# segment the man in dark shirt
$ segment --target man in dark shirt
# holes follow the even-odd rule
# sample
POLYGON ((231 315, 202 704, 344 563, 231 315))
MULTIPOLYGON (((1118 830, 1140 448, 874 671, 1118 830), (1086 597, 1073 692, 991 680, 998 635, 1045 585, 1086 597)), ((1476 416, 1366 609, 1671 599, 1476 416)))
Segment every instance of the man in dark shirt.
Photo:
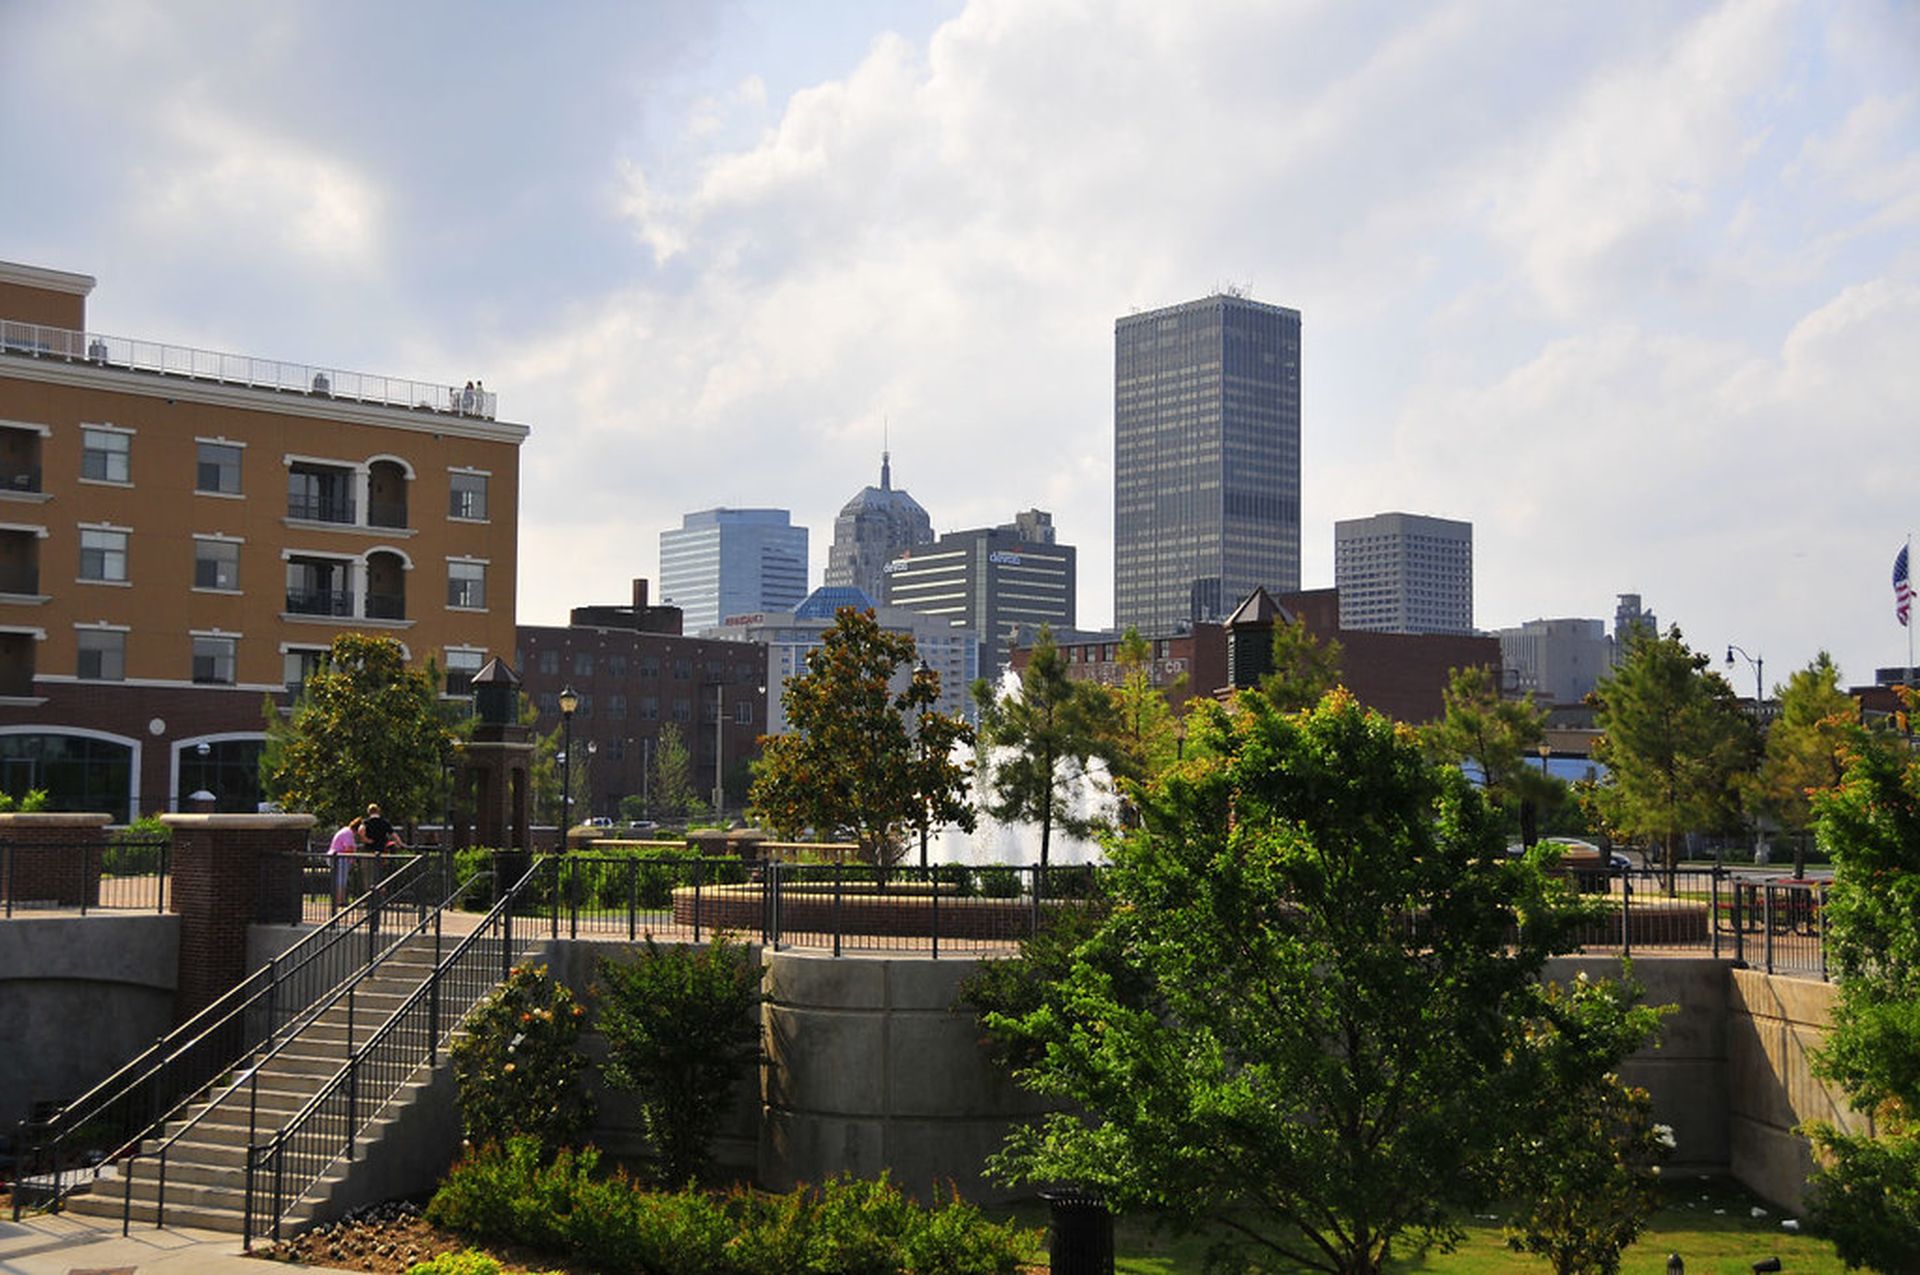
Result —
POLYGON ((367 815, 362 824, 362 832, 366 840, 368 852, 376 854, 384 853, 395 846, 394 830, 392 824, 382 816, 380 805, 375 803, 368 806, 367 815))

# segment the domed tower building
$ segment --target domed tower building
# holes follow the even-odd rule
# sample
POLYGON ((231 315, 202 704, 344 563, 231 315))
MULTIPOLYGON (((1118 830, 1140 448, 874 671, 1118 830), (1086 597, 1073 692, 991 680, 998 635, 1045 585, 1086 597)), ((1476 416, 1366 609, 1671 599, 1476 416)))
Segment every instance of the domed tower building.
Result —
POLYGON ((887 563, 904 550, 934 541, 929 514, 905 491, 891 487, 890 452, 883 452, 879 487, 866 486, 844 506, 837 517, 824 580, 827 587, 855 587, 873 598, 885 597, 883 584, 887 563))

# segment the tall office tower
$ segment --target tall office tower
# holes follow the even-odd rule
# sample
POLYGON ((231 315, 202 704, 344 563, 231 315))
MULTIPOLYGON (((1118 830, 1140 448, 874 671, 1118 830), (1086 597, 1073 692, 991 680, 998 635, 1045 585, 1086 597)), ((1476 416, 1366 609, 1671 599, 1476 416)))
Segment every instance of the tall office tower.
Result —
POLYGON ((1472 633, 1473 622, 1472 526, 1467 522, 1396 512, 1335 523, 1335 586, 1338 591, 1341 629, 1413 634, 1472 633))
POLYGON ((1115 623, 1153 634, 1171 634, 1196 622, 1221 620, 1258 586, 1278 594, 1299 589, 1300 537, 1300 312, 1227 293, 1115 321, 1115 623))
POLYGON ((682 528, 660 533, 661 586, 664 604, 682 608, 684 631, 695 634, 716 626, 728 615, 791 609, 806 596, 808 533, 805 527, 791 526, 787 510, 717 508, 684 515, 682 528))
POLYGON ((1017 633, 1046 624, 1057 630, 1072 629, 1076 614, 1076 549, 1057 543, 1050 513, 1038 510, 1020 512, 1012 524, 942 534, 934 543, 907 549, 885 566, 885 602, 946 621, 977 634, 983 647, 981 673, 995 678, 1007 661, 1010 642, 1017 633))
POLYGON ((1640 634, 1658 637, 1659 623, 1655 613, 1642 607, 1641 594, 1618 594, 1613 633, 1613 657, 1616 664, 1624 659, 1633 638, 1640 634))
POLYGON ((826 587, 860 589, 874 599, 882 598, 885 565, 903 550, 934 540, 929 514, 904 490, 891 487, 890 455, 884 450, 879 487, 867 486, 843 506, 837 518, 824 579, 826 587))

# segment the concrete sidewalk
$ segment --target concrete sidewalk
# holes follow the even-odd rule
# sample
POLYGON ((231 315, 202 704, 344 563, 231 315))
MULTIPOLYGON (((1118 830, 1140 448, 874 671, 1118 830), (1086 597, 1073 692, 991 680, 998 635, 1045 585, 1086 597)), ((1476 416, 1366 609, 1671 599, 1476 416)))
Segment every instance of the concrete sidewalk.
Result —
POLYGON ((0 1275, 77 1275, 83 1273, 122 1275, 162 1271, 182 1275, 201 1272, 265 1274, 284 1267, 243 1256, 238 1235, 185 1228, 157 1229, 136 1224, 129 1236, 122 1238, 118 1222, 66 1214, 32 1214, 15 1223, 0 1214, 0 1275))

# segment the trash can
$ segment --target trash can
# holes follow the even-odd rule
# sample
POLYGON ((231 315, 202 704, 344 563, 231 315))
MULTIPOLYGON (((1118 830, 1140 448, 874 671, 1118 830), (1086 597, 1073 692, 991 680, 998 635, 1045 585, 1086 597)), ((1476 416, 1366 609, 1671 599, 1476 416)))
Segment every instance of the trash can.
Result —
POLYGON ((1113 1215, 1096 1195, 1077 1187, 1040 1193, 1050 1210, 1051 1235, 1049 1245, 1051 1275, 1114 1275, 1113 1215))

